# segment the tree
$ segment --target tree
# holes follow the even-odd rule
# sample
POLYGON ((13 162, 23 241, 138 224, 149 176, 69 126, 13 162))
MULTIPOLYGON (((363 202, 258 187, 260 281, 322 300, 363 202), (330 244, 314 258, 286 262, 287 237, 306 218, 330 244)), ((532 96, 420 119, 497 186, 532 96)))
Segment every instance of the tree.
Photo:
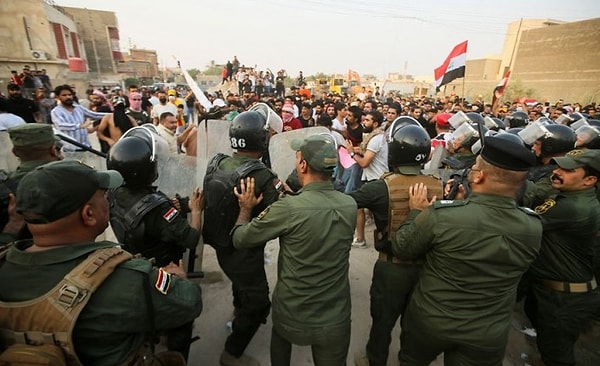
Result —
POLYGON ((193 79, 195 80, 197 75, 201 73, 201 71, 200 70, 196 68, 191 68, 193 69, 188 69, 187 71, 192 78, 193 79))
POLYGON ((131 77, 124 79, 124 83, 126 88, 132 85, 140 85, 140 81, 137 78, 131 77))
POLYGON ((524 87, 520 79, 511 79, 505 90, 504 94, 502 99, 506 101, 513 101, 519 98, 526 97, 532 98, 536 97, 537 91, 532 88, 528 88, 524 87))

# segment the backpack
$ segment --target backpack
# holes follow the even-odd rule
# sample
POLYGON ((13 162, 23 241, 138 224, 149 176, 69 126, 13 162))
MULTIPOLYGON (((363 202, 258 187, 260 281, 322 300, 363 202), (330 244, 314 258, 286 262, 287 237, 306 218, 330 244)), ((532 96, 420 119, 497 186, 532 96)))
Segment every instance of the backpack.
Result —
POLYGON ((205 205, 203 231, 203 236, 204 242, 209 244, 216 249, 221 248, 232 248, 233 246, 230 234, 231 230, 235 224, 239 211, 237 199, 233 192, 234 187, 238 186, 239 181, 253 171, 261 169, 267 169, 264 163, 258 160, 248 160, 232 171, 226 171, 219 168, 220 163, 230 156, 219 153, 209 161, 205 177, 203 186, 205 198, 205 205))
MULTIPOLYGON (((30 300, 17 302, 0 302, 0 310, 3 314, 0 318, 0 343, 6 347, 0 354, 0 365, 50 365, 55 366, 82 365, 74 351, 72 333, 79 315, 93 294, 118 265, 132 258, 132 255, 119 247, 97 249, 66 275, 60 282, 44 295, 30 300)), ((0 250, 0 260, 4 259, 11 245, 0 250)), ((130 361, 137 354, 132 354, 130 361)))

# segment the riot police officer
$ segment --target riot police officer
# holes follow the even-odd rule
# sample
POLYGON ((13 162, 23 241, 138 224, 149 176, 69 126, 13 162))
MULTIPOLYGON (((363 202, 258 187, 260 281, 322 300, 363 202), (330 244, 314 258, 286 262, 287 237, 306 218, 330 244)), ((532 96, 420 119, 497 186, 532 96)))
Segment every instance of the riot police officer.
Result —
POLYGON ((545 135, 536 140, 532 149, 538 161, 538 165, 530 170, 528 178, 527 185, 523 200, 523 205, 527 207, 533 208, 542 203, 544 199, 553 194, 558 192, 552 188, 550 177, 553 171, 557 166, 551 162, 553 158, 562 156, 574 148, 577 140, 577 134, 570 128, 564 125, 550 124, 543 127, 548 131, 545 135))
POLYGON ((230 146, 237 151, 231 157, 220 153, 213 157, 209 163, 204 181, 204 188, 206 200, 203 236, 204 242, 215 248, 219 265, 232 282, 234 312, 235 316, 232 322, 232 332, 227 339, 220 360, 221 365, 258 365, 257 361, 243 353, 261 324, 265 323, 270 311, 269 289, 264 268, 264 248, 267 243, 248 249, 235 249, 229 235, 239 212, 239 207, 233 189, 243 177, 252 177, 256 180, 255 191, 257 196, 262 194, 264 199, 253 211, 253 218, 278 199, 279 194, 276 188, 280 183, 275 173, 268 169, 260 160, 267 149, 270 135, 270 127, 264 114, 256 111, 246 111, 235 117, 229 129, 230 146))
POLYGON ((422 165, 427 161, 431 147, 431 141, 427 132, 420 126, 408 124, 393 130, 388 145, 388 162, 393 171, 386 174, 380 179, 365 184, 358 190, 349 194, 355 199, 359 208, 367 208, 372 210, 376 227, 375 234, 375 247, 380 253, 374 267, 370 292, 372 324, 366 350, 366 357, 356 358, 357 365, 386 366, 392 330, 407 304, 409 295, 417 279, 422 260, 406 260, 393 256, 390 239, 398 227, 407 217, 409 209, 407 202, 409 186, 422 182, 428 187, 431 194, 442 198, 442 184, 440 180, 430 176, 421 175, 422 165))
MULTIPOLYGON (((124 180, 124 185, 109 192, 110 214, 110 223, 119 242, 123 244, 125 249, 134 254, 138 253, 147 258, 154 258, 157 267, 163 267, 172 263, 179 264, 186 249, 194 249, 198 242, 202 227, 203 194, 199 189, 195 189, 187 207, 176 207, 172 200, 151 184, 158 178, 156 143, 154 135, 148 129, 140 128, 141 133, 133 135, 126 136, 113 145, 108 155, 107 168, 121 172, 124 180), (185 209, 191 213, 191 219, 189 224, 185 209)), ((167 346, 169 350, 178 351, 187 359, 193 323, 188 323, 167 334, 167 346)))

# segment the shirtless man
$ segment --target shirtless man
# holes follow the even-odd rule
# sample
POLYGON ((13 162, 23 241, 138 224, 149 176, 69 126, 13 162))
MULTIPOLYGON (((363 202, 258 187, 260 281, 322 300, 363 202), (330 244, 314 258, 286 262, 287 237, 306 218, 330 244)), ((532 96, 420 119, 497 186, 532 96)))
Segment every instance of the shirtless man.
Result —
MULTIPOLYGON (((108 148, 118 141, 123 134, 129 129, 138 125, 134 118, 126 114, 125 101, 123 97, 117 96, 112 99, 112 104, 114 108, 114 112, 103 117, 98 127, 97 133, 98 139, 105 142, 108 144, 108 148), (108 128, 108 136, 104 133, 108 128)), ((103 152, 107 152, 103 148, 103 152)))

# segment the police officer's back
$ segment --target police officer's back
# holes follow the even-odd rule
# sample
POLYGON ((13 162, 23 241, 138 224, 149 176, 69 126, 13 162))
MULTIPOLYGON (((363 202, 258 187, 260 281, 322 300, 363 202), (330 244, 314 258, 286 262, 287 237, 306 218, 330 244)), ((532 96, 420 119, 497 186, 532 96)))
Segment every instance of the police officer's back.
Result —
POLYGON ((233 189, 242 177, 253 177, 256 182, 255 194, 264 196, 263 202, 252 211, 255 217, 265 208, 279 198, 276 186, 279 182, 275 174, 266 167, 260 160, 269 145, 270 127, 264 115, 256 111, 246 111, 235 117, 229 129, 230 146, 237 151, 231 156, 219 154, 212 158, 207 169, 204 184, 206 202, 203 238, 205 242, 215 248, 219 265, 232 282, 233 302, 235 309, 232 330, 225 343, 220 362, 223 366, 258 365, 257 361, 248 356, 244 352, 260 325, 265 323, 270 311, 269 289, 264 268, 264 249, 266 241, 257 247, 246 249, 235 249, 229 235, 234 226, 239 210, 238 200, 233 194, 233 189))
POLYGON ((430 194, 441 196, 442 190, 441 180, 421 174, 421 170, 431 150, 431 140, 426 130, 417 125, 395 123, 390 130, 391 141, 388 146, 388 162, 393 171, 385 174, 382 178, 365 184, 358 190, 349 194, 355 199, 359 208, 368 208, 373 212, 376 228, 374 235, 375 248, 380 252, 374 267, 370 292, 371 300, 371 316, 373 321, 366 349, 366 356, 355 359, 357 365, 367 365, 375 366, 387 364, 391 332, 407 304, 409 295, 417 279, 422 260, 407 260, 394 256, 391 247, 390 236, 407 217, 409 211, 408 202, 408 190, 411 184, 424 183, 430 188, 430 194))
POLYGON ((20 239, 31 238, 29 232, 21 225, 15 228, 6 228, 9 218, 8 211, 9 199, 9 194, 16 194, 17 188, 20 181, 27 173, 33 170, 38 166, 54 161, 62 159, 62 155, 60 149, 57 144, 58 138, 55 137, 51 125, 32 123, 11 128, 8 130, 13 146, 13 153, 22 161, 17 170, 0 179, 0 228, 3 232, 0 236, 0 243, 4 243, 20 239))

